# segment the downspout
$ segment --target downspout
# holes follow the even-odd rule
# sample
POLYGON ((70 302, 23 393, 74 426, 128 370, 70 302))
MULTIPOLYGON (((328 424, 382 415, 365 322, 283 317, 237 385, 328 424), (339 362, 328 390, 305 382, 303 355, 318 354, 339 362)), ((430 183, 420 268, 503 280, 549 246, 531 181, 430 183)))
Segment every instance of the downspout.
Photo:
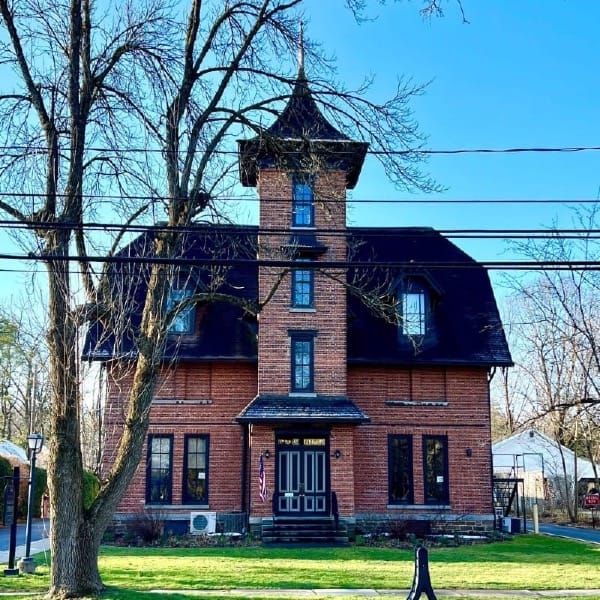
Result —
POLYGON ((248 455, 248 447, 249 435, 248 428, 242 425, 243 435, 242 462, 241 460, 241 509, 242 513, 246 513, 247 503, 247 481, 248 469, 247 465, 248 455))

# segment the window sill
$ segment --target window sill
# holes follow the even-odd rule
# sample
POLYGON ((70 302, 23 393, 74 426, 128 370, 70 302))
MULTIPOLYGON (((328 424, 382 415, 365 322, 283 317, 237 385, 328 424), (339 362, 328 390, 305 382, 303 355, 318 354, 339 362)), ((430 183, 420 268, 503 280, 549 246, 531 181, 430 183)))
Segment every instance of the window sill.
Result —
POLYGON ((144 506, 144 509, 155 510, 173 510, 177 509, 182 510, 210 510, 210 504, 150 504, 146 503, 144 506))
POLYGON ((408 406, 412 407, 416 406, 431 407, 447 407, 449 404, 447 400, 387 400, 383 402, 387 406, 408 406))
POLYGON ((387 504, 387 510, 428 510, 432 511, 451 510, 453 506, 445 504, 441 505, 429 504, 387 504))
POLYGON ((289 311, 292 313, 317 313, 316 308, 312 307, 290 307, 289 311))

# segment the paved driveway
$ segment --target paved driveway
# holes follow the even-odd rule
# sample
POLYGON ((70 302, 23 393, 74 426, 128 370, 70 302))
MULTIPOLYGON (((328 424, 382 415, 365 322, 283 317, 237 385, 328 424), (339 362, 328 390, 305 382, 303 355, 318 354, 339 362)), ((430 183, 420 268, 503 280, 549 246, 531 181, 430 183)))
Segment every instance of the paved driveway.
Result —
POLYGON ((600 527, 595 529, 550 524, 540 523, 539 526, 540 533, 569 538, 582 541, 600 544, 600 527))

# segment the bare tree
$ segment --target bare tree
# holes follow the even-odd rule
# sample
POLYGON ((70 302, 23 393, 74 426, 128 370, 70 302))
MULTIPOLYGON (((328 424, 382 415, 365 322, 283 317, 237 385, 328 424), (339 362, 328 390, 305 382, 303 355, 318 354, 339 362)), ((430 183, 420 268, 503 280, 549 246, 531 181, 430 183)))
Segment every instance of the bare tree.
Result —
MULTIPOLYGON (((101 537, 140 460, 154 391, 162 361, 169 323, 187 302, 220 298, 219 283, 227 274, 214 270, 205 293, 172 307, 166 302, 170 283, 179 274, 174 266, 184 246, 186 228, 202 219, 212 221, 221 214, 219 197, 232 191, 235 160, 232 143, 239 137, 260 134, 285 105, 298 72, 293 61, 283 64, 280 57, 293 56, 298 46, 302 0, 190 1, 186 22, 178 22, 180 3, 149 0, 97 4, 89 0, 70 0, 69 4, 34 0, 0 0, 0 13, 7 40, 0 49, 0 67, 13 74, 0 94, 1 136, 9 152, 0 158, 1 182, 15 194, 0 202, 0 209, 27 228, 37 242, 31 254, 45 265, 48 276, 48 339, 50 363, 51 402, 49 475, 52 553, 50 597, 75 597, 97 592, 103 588, 96 561, 101 537), (92 506, 85 509, 82 496, 83 456, 81 447, 82 393, 78 368, 77 342, 81 326, 90 318, 101 321, 106 329, 128 327, 135 339, 134 370, 123 431, 115 459, 92 506), (106 283, 115 253, 134 225, 165 219, 166 223, 152 231, 144 276, 148 278, 139 327, 118 321, 123 304, 135 300, 106 283), (104 229, 94 226, 116 213, 122 226, 108 245, 104 229), (94 260, 107 260, 96 270, 94 260)), ((421 173, 418 148, 422 140, 407 103, 424 89, 402 79, 388 102, 375 103, 368 99, 368 81, 360 90, 345 90, 332 81, 332 66, 307 39, 303 49, 313 75, 309 84, 324 113, 349 134, 370 142, 392 180, 407 189, 435 190, 437 185, 421 173)), ((361 11, 360 3, 350 2, 352 10, 361 11)))
POLYGON ((48 418, 47 357, 43 330, 33 317, 30 306, 24 307, 17 300, 13 305, 0 307, 0 437, 9 439, 22 446, 26 446, 26 436, 34 430, 44 432, 44 425, 48 418))
MULTIPOLYGON (((540 428, 545 429, 558 441, 592 460, 598 453, 598 421, 600 414, 600 322, 598 318, 600 283, 600 274, 593 269, 569 268, 565 270, 545 270, 519 278, 513 277, 510 282, 516 294, 511 298, 512 309, 510 330, 514 335, 513 353, 517 358, 514 380, 521 387, 509 386, 508 395, 522 393, 524 383, 528 388, 527 396, 528 410, 522 422, 536 422, 540 428)), ((519 249, 523 254, 542 263, 546 261, 596 261, 600 253, 598 242, 591 233, 596 228, 597 208, 579 210, 576 215, 576 223, 581 233, 573 239, 556 233, 543 240, 531 240, 520 244, 519 249)), ((573 466, 564 462, 563 494, 571 519, 577 518, 575 482, 569 480, 568 474, 573 466)))

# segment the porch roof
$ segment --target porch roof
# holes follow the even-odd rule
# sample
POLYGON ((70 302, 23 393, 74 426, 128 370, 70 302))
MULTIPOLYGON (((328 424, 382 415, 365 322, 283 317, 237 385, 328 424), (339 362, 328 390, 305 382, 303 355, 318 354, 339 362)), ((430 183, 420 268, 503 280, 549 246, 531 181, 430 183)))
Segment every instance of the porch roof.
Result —
POLYGON ((259 395, 245 407, 235 420, 241 423, 283 423, 306 423, 310 422, 331 423, 359 424, 369 421, 369 417, 349 399, 343 396, 326 396, 318 395, 307 397, 297 397, 286 395, 259 395))

